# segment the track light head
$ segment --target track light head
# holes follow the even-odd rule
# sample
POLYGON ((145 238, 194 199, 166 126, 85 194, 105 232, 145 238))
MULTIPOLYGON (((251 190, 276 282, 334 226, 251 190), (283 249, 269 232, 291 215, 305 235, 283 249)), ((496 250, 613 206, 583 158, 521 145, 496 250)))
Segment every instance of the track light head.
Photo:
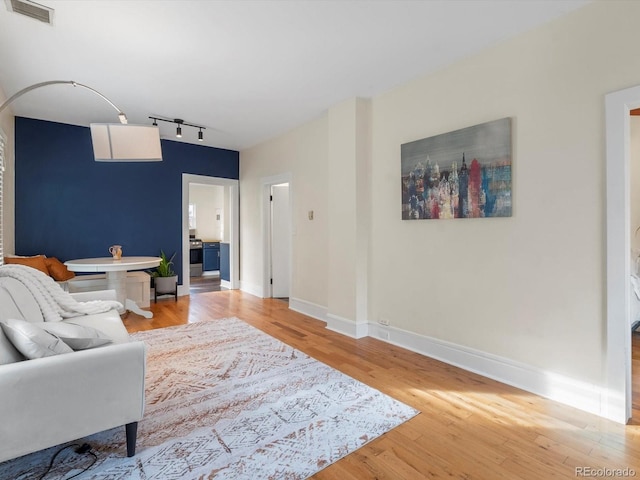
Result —
POLYGON ((198 133, 198 139, 201 143, 203 140, 203 134, 202 129, 201 127, 198 133))
POLYGON ((182 130, 180 125, 178 125, 176 132, 176 136, 177 138, 181 138, 182 136, 182 130))

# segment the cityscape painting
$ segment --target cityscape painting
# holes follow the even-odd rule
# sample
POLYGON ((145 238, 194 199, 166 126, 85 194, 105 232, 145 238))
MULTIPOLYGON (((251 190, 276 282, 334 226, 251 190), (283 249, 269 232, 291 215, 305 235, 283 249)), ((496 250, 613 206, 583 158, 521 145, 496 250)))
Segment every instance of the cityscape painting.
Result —
POLYGON ((402 203, 402 219, 442 219, 496 217, 508 217, 512 215, 512 192, 511 169, 512 151, 511 118, 506 118, 415 141, 401 145, 402 203))

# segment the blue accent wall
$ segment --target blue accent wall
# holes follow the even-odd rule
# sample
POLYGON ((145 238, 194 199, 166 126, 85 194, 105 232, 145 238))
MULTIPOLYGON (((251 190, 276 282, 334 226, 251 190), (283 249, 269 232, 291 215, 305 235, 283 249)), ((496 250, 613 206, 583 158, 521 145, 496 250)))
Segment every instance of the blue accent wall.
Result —
POLYGON ((15 179, 16 255, 46 254, 64 261, 77 258, 109 256, 108 247, 113 244, 122 244, 124 256, 158 256, 161 249, 170 256, 175 252, 174 269, 182 277, 182 174, 186 173, 232 179, 239 179, 239 153, 235 151, 162 140, 163 162, 117 163, 95 162, 89 128, 26 118, 15 117, 15 179))

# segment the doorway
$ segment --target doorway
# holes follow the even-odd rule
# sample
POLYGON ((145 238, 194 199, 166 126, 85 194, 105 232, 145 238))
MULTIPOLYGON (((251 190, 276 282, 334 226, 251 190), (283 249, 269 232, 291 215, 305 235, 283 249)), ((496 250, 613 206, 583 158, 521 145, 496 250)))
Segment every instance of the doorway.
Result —
POLYGON ((271 253, 270 257, 271 269, 271 298, 289 299, 290 294, 290 240, 291 232, 289 214, 289 183, 285 183, 271 186, 271 253))
POLYGON ((630 146, 630 187, 631 267, 631 313, 630 320, 632 336, 631 343, 631 423, 636 425, 640 424, 640 330, 640 272, 638 268, 640 264, 640 109, 631 110, 629 137, 630 135, 630 146))
POLYGON ((294 232, 292 225, 292 187, 291 174, 284 174, 262 179, 263 193, 263 256, 264 260, 263 277, 263 298, 279 298, 288 300, 291 295, 291 280, 292 236, 294 232))
POLYGON ((631 270, 630 185, 630 111, 640 107, 640 86, 608 94, 605 99, 606 115, 606 220, 607 227, 606 246, 607 328, 606 333, 606 388, 603 394, 603 416, 621 423, 627 423, 632 414, 632 356, 630 318, 631 314, 630 277, 631 270))
MULTIPOLYGON (((198 188, 202 186, 216 186, 223 187, 224 207, 228 214, 222 227, 216 224, 216 228, 221 228, 225 245, 228 245, 228 261, 229 269, 228 276, 229 280, 220 280, 221 286, 228 289, 239 289, 239 181, 237 180, 190 174, 184 173, 182 177, 182 240, 183 259, 189 258, 190 253, 189 222, 189 207, 190 191, 193 187, 198 188)), ((190 290, 191 282, 189 267, 189 263, 183 261, 183 270, 182 275, 183 283, 179 288, 179 295, 188 295, 190 290)))

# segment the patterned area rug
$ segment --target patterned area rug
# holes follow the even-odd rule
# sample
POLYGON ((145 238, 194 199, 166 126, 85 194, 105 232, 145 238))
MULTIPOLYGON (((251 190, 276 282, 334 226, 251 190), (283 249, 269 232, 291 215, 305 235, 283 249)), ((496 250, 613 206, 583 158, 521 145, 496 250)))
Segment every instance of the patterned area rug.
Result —
MULTIPOLYGON (((97 456, 96 463, 78 479, 263 479, 304 479, 414 416, 419 412, 351 378, 266 334, 236 318, 227 318, 137 333, 133 337, 146 342, 148 348, 145 417, 139 424, 137 455, 131 458, 126 457, 124 427, 119 427, 72 443, 90 443, 97 456)), ((0 478, 28 479, 41 477, 59 446, 0 464, 0 478)), ((83 470, 92 459, 68 449, 59 455, 48 478, 67 478, 83 470)))

